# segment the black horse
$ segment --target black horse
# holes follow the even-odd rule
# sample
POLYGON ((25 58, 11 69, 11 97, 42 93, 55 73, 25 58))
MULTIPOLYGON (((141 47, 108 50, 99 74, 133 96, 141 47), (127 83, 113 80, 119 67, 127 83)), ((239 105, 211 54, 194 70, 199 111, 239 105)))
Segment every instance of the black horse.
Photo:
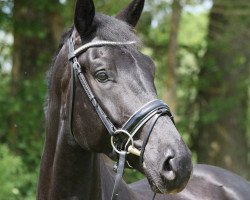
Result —
POLYGON ((154 193, 161 193, 156 195, 154 199, 246 199, 250 197, 250 187, 245 181, 236 175, 218 168, 203 165, 195 166, 193 177, 187 186, 192 170, 191 153, 181 138, 176 128, 168 106, 157 98, 154 82, 154 65, 151 59, 139 52, 138 47, 140 43, 133 30, 139 19, 144 5, 144 0, 134 0, 114 18, 101 14, 96 15, 93 0, 78 0, 76 5, 74 25, 64 36, 48 75, 49 82, 47 106, 45 110, 46 126, 46 139, 42 158, 38 188, 37 199, 87 199, 92 200, 103 199, 153 199, 154 193), (148 179, 127 186, 124 182, 119 183, 119 177, 122 173, 126 159, 126 164, 144 173, 148 179), (118 177, 105 161, 103 154, 119 160, 117 172, 118 177), (176 193, 184 190, 180 193, 168 195, 166 193, 176 193))

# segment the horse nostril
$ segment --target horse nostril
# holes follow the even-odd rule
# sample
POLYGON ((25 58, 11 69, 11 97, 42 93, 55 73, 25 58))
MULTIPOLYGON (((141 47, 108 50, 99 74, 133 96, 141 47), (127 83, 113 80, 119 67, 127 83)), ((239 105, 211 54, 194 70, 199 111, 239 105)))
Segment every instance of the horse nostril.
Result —
POLYGON ((173 156, 169 156, 165 161, 163 164, 163 171, 172 171, 173 170, 172 161, 171 161, 174 157, 173 156))
POLYGON ((176 177, 176 169, 177 171, 175 161, 176 160, 174 154, 171 150, 168 150, 166 154, 165 153, 166 157, 166 158, 164 162, 163 163, 162 169, 161 176, 164 182, 166 182, 174 180, 176 177))

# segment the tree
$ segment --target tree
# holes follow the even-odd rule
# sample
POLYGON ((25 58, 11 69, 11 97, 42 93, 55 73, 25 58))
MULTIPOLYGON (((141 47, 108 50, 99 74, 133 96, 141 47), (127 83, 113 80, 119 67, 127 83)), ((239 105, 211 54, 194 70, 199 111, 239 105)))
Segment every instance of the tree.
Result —
POLYGON ((13 65, 12 65, 10 82, 9 87, 5 95, 5 124, 7 134, 4 135, 1 139, 2 141, 7 143, 11 149, 18 153, 25 154, 24 159, 29 163, 39 162, 36 157, 39 157, 43 134, 44 130, 43 125, 43 109, 44 95, 46 90, 45 77, 51 58, 59 42, 63 28, 62 17, 60 13, 61 9, 61 5, 58 0, 56 1, 41 1, 13 0, 13 14, 12 18, 13 22, 13 28, 12 28, 14 40, 12 56, 13 65))
POLYGON ((14 82, 18 81, 23 78, 34 78, 43 73, 47 70, 48 65, 48 59, 55 50, 59 42, 63 27, 62 26, 61 16, 59 13, 60 5, 59 1, 39 1, 14 0, 13 17, 14 24, 13 28, 14 38, 13 64, 12 71, 12 78, 14 82))
POLYGON ((180 0, 174 0, 172 4, 172 14, 171 18, 169 42, 168 46, 167 59, 167 71, 165 99, 171 107, 171 110, 174 114, 176 111, 177 102, 176 91, 176 82, 177 84, 176 77, 177 58, 178 50, 178 38, 180 22, 181 19, 182 7, 180 0))
POLYGON ((249 79, 250 51, 250 45, 248 41, 250 40, 249 30, 250 24, 250 6, 249 1, 245 0, 233 1, 235 0, 215 0, 210 16, 210 21, 208 37, 208 47, 199 76, 198 101, 200 109, 200 117, 197 125, 198 131, 195 148, 197 152, 199 162, 204 162, 224 167, 242 175, 246 177, 250 177, 250 166, 247 157, 249 149, 247 142, 247 108, 249 99, 248 95, 249 79))

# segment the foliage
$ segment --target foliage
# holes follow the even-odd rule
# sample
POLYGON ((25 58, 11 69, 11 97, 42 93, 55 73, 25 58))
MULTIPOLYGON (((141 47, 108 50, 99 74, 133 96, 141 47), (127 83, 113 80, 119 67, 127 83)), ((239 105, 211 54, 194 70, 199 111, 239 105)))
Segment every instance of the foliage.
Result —
POLYGON ((36 178, 36 173, 30 173, 30 171, 27 171, 25 166, 20 156, 15 155, 12 153, 10 151, 6 145, 0 145, 0 180, 1 184, 0 191, 0 199, 3 200, 16 200, 21 199, 26 200, 30 200, 35 198, 35 192, 34 187, 36 178))
POLYGON ((31 168, 34 166, 38 166, 41 153, 42 145, 42 141, 44 130, 43 109, 44 99, 44 95, 46 92, 46 88, 45 84, 41 84, 41 79, 34 80, 33 82, 26 80, 19 84, 19 90, 17 96, 12 96, 11 92, 10 83, 10 76, 7 74, 1 76, 0 83, 2 90, 0 90, 0 99, 1 109, 0 118, 1 122, 0 133, 0 138, 1 142, 5 142, 10 146, 12 150, 20 154, 22 154, 24 162, 31 168), (13 124, 12 128, 9 124, 13 124))
POLYGON ((194 103, 196 99, 197 93, 198 76, 202 59, 206 51, 206 37, 208 25, 208 13, 202 13, 198 15, 189 13, 183 13, 181 24, 181 27, 179 39, 179 43, 180 47, 179 52, 179 66, 177 70, 178 84, 177 94, 178 102, 180 106, 178 106, 178 114, 180 117, 178 127, 184 138, 191 148, 193 145, 192 137, 194 133, 195 126, 198 116, 197 109, 194 103))
POLYGON ((145 178, 145 176, 134 169, 125 169, 124 179, 126 182, 126 183, 130 184, 128 183, 132 183, 141 179, 145 178))
POLYGON ((12 17, 11 12, 13 5, 13 1, 9 0, 4 0, 6 1, 0 1, 0 25, 1 29, 2 29, 7 32, 10 32, 12 28, 11 29, 12 21, 12 17))
POLYGON ((249 79, 249 53, 250 47, 248 42, 249 38, 248 29, 250 23, 249 18, 249 1, 241 0, 236 2, 233 0, 229 1, 221 0, 215 0, 209 18, 210 20, 207 41, 208 40, 207 51, 203 59, 199 74, 199 78, 197 104, 200 112, 197 124, 197 136, 196 149, 198 153, 198 158, 199 162, 206 162, 220 166, 229 169, 246 177, 250 177, 249 170, 249 162, 246 155, 249 150, 246 138, 247 130, 246 128, 248 100, 247 89, 250 85, 245 81, 249 79), (241 148, 237 148, 240 144, 241 148))

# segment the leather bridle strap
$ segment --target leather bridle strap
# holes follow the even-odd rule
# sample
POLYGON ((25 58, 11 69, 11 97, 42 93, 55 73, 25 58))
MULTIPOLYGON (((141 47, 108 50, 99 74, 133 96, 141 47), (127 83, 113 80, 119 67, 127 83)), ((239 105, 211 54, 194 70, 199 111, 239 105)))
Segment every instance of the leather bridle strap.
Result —
MULTIPOLYGON (((96 99, 87 82, 85 76, 84 76, 80 65, 77 59, 76 55, 80 54, 79 53, 79 51, 75 52, 78 54, 75 54, 74 47, 73 37, 71 37, 69 41, 69 58, 72 62, 73 74, 71 72, 71 77, 73 81, 75 75, 77 76, 80 82, 95 110, 105 127, 108 131, 110 135, 114 135, 116 129, 115 127, 109 119, 96 100, 96 99)), ((72 91, 74 91, 74 88, 71 88, 72 91)), ((92 46, 88 46, 89 49, 92 46)), ((74 97, 70 98, 73 99, 74 97)))
MULTIPOLYGON (((70 69, 71 73, 71 77, 70 90, 70 94, 69 111, 69 130, 71 134, 74 138, 76 141, 76 139, 73 133, 72 124, 73 113, 74 107, 75 91, 75 74, 73 64, 70 69)), ((71 45, 69 45, 69 52, 73 51, 75 50, 73 50, 71 45)))
POLYGON ((107 130, 108 131, 110 135, 114 135, 114 134, 116 130, 115 126, 114 126, 105 113, 97 102, 96 99, 88 85, 86 79, 81 70, 81 67, 78 62, 74 62, 73 64, 74 72, 77 75, 80 82, 85 91, 96 112, 107 130))
POLYGON ((174 119, 167 104, 166 104, 161 100, 156 99, 156 100, 151 101, 146 104, 136 112, 135 113, 135 114, 131 116, 127 122, 123 125, 122 129, 125 130, 130 133, 132 137, 136 134, 141 127, 161 110, 164 110, 164 114, 168 115, 171 119, 174 124, 174 119))
POLYGON ((147 132, 146 133, 144 137, 143 143, 141 148, 140 159, 140 163, 143 168, 143 161, 144 161, 143 157, 147 143, 148 143, 148 141, 153 129, 159 118, 165 114, 165 111, 163 110, 159 110, 159 112, 155 115, 154 116, 152 119, 152 121, 149 127, 147 132))
POLYGON ((127 152, 126 151, 122 151, 119 155, 119 159, 118 163, 116 176, 113 190, 111 200, 117 200, 121 183, 121 182, 123 175, 125 164, 127 152))

